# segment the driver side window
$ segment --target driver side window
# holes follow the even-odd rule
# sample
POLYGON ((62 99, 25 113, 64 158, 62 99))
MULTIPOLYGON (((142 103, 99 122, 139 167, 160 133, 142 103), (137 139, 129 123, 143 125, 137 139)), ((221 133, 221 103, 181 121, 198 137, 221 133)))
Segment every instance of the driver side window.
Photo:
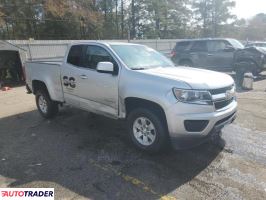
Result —
POLYGON ((84 62, 83 62, 84 67, 89 68, 95 70, 96 70, 98 62, 110 62, 114 64, 114 67, 116 67, 116 63, 113 58, 104 48, 97 46, 92 45, 88 45, 85 49, 84 56, 84 62))
POLYGON ((208 44, 208 51, 211 52, 216 52, 225 50, 226 48, 229 44, 228 44, 224 41, 209 41, 208 44))

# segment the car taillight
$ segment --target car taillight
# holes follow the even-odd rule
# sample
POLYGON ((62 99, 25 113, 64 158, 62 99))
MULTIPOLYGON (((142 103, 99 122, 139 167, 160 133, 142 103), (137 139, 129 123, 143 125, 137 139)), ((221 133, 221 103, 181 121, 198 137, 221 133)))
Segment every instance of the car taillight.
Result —
POLYGON ((174 49, 171 53, 171 57, 175 57, 176 55, 176 51, 174 49))

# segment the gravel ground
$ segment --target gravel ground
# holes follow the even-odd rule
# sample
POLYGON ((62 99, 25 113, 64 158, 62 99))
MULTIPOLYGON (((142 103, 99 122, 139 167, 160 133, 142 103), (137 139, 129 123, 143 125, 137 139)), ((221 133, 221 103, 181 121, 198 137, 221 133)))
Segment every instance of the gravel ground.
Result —
POLYGON ((255 90, 248 92, 238 92, 239 109, 238 117, 235 123, 224 128, 221 137, 216 137, 204 144, 193 149, 180 151, 171 151, 156 155, 148 155, 137 150, 128 139, 123 122, 119 122, 91 114, 69 107, 62 108, 58 117, 52 120, 44 120, 37 112, 34 100, 34 96, 25 94, 25 87, 18 87, 6 92, 0 91, 0 187, 51 187, 55 188, 56 199, 175 199, 266 199, 266 80, 261 80, 255 83, 255 90))

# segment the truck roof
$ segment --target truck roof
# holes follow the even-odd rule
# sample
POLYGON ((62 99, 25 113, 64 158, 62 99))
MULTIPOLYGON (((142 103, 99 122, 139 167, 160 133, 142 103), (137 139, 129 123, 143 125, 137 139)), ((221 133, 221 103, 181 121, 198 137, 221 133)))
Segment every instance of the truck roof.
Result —
POLYGON ((89 41, 85 41, 73 42, 69 44, 71 45, 86 44, 98 44, 109 45, 107 46, 112 45, 142 45, 140 44, 132 43, 117 41, 101 41, 97 40, 93 41, 94 40, 87 40, 89 41))

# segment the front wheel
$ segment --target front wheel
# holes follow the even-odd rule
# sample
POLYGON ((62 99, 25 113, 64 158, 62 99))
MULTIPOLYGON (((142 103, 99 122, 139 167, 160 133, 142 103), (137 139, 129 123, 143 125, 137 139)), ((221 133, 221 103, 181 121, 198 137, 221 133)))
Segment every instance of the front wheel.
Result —
POLYGON ((36 103, 38 110, 43 117, 48 119, 54 117, 58 112, 58 103, 57 103, 54 101, 52 101, 49 95, 46 91, 42 90, 38 91, 36 93, 35 100, 36 98, 36 103))
POLYGON ((244 75, 246 71, 246 69, 244 68, 240 68, 236 70, 236 83, 239 88, 242 88, 243 81, 244 79, 244 75))
POLYGON ((150 152, 156 152, 161 151, 165 147, 168 140, 168 137, 166 125, 165 126, 164 120, 160 119, 163 118, 158 114, 147 109, 143 108, 139 108, 129 113, 129 115, 127 119, 129 132, 130 134, 131 139, 136 146, 142 150, 150 152))

